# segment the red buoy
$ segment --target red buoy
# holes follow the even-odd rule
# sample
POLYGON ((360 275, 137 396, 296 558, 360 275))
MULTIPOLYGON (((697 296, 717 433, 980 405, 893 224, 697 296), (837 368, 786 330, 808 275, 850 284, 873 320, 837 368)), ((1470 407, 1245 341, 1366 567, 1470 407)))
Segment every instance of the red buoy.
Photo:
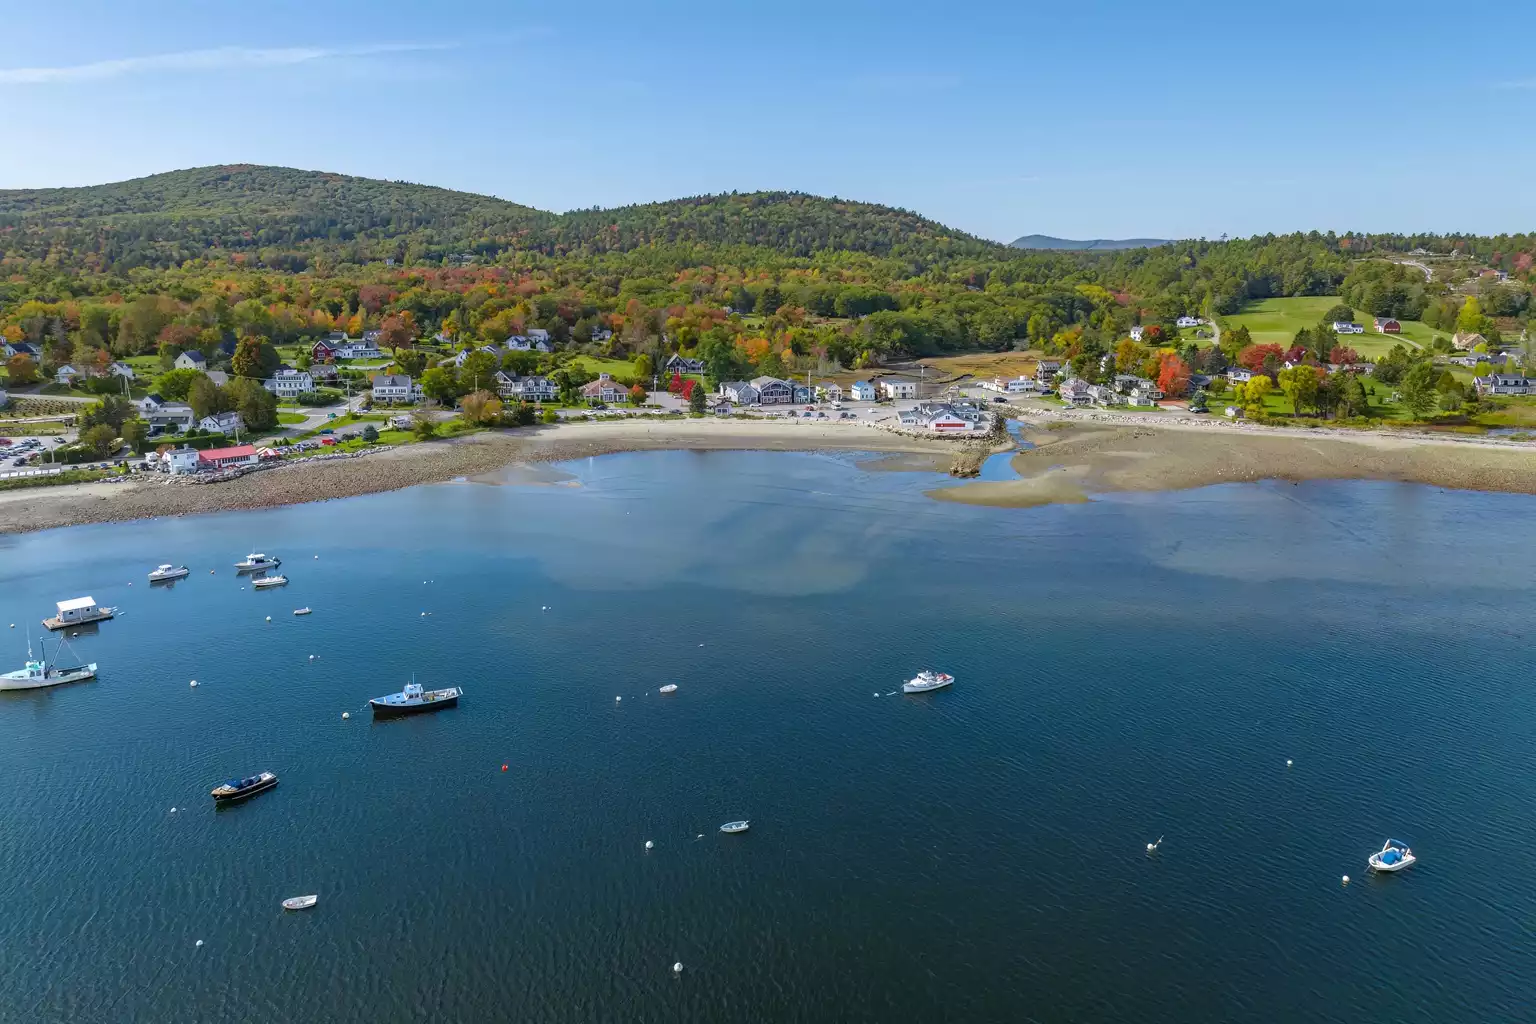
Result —
POLYGON ((508 765, 504 763, 501 767, 501 771, 506 772, 508 769, 508 765))

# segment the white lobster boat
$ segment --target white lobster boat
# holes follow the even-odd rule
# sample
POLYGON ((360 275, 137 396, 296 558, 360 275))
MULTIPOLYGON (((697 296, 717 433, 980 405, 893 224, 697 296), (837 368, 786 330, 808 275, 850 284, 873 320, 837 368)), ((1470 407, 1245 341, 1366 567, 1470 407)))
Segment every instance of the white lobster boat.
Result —
MULTIPOLYGON (((45 657, 33 659, 29 636, 27 661, 24 668, 0 675, 0 690, 22 690, 42 688, 93 679, 97 672, 97 665, 93 663, 69 668, 61 668, 49 664, 45 657)), ((64 646, 62 638, 56 652, 64 646)))
POLYGON ((155 570, 148 573, 149 582, 164 582, 182 578, 189 575, 190 570, 185 566, 174 566, 168 563, 159 565, 155 570))
POLYGON ((903 693, 921 693, 948 687, 954 682, 953 676, 946 673, 937 673, 927 670, 919 672, 914 678, 903 684, 902 689, 903 693))

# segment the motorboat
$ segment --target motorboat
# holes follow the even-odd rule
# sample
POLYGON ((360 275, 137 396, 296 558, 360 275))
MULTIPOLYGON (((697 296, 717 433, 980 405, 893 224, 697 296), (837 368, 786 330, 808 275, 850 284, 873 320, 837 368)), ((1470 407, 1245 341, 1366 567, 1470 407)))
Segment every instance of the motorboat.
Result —
POLYGON ((723 833, 740 833, 749 830, 749 821, 743 820, 724 823, 719 830, 723 833))
POLYGON ((391 717, 438 710, 455 706, 462 693, 461 687, 450 687, 428 691, 413 681, 405 686, 401 692, 371 699, 369 703, 376 717, 391 717))
POLYGON ((182 578, 189 575, 190 570, 185 566, 174 566, 170 564, 163 564, 148 574, 148 578, 151 583, 164 582, 182 578))
POLYGON ((286 910, 293 911, 307 909, 311 908, 316 905, 318 899, 317 895, 312 894, 303 896, 289 898, 282 901, 282 907, 286 910))
POLYGON ((302 608, 296 609, 292 612, 296 616, 303 616, 312 614, 312 609, 306 606, 302 608))
POLYGON ((919 672, 914 678, 903 684, 902 693, 915 693, 926 692, 950 686, 954 681, 953 676, 946 673, 937 673, 927 670, 919 672))
POLYGON ((1380 851, 1373 854, 1368 858, 1369 867, 1376 872, 1397 872, 1413 865, 1416 861, 1416 857, 1407 845, 1396 840, 1389 838, 1380 851))
POLYGON ((288 583, 287 577, 280 575, 267 577, 265 576, 252 580, 252 586, 256 589, 263 589, 284 586, 288 583))
POLYGON ((270 557, 263 553, 252 552, 242 561, 234 564, 238 572, 253 572, 276 568, 282 563, 279 557, 270 557))
POLYGON ((667 684, 659 688, 659 693, 664 694, 670 694, 676 692, 679 687, 675 684, 667 684))
MULTIPOLYGON (((29 636, 27 658, 24 668, 0 675, 0 690, 20 690, 41 688, 92 679, 96 677, 97 665, 93 663, 69 668, 62 668, 49 664, 45 657, 33 659, 29 636)), ((56 652, 64 646, 62 636, 56 652)))
POLYGON ((239 779, 232 779, 213 789, 211 793, 216 802, 224 803, 246 799, 275 786, 279 781, 275 773, 264 771, 256 775, 239 779))

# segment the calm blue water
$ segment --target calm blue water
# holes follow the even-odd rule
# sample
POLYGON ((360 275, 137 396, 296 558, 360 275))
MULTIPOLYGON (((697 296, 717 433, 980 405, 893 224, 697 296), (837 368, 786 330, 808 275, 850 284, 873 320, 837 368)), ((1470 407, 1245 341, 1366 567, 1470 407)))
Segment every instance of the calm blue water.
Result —
POLYGON ((1238 485, 1025 510, 969 507, 922 498, 933 475, 863 472, 850 455, 675 452, 614 456, 568 465, 576 480, 549 486, 453 484, 288 509, 64 530, 0 540, 0 641, 7 669, 24 657, 22 632, 64 598, 88 593, 124 614, 71 646, 103 667, 100 681, 0 701, 0 1021, 1027 1021, 1528 1021, 1536 992, 1536 701, 1530 640, 1536 500, 1392 484, 1238 485), (466 687, 459 709, 377 725, 358 710, 415 673, 422 682, 466 687), (283 776, 277 790, 216 813, 207 791, 225 777, 266 768, 283 776), (252 548, 283 555, 287 590, 242 591, 230 565, 252 548), (1413 844, 1421 863, 1400 876, 1369 879, 1364 858, 1390 834, 1413 844), (919 698, 879 696, 926 665, 954 672, 955 688, 919 698), (143 574, 161 560, 197 570, 174 588, 150 589, 143 574), (281 898, 315 892, 316 910, 284 915, 281 898), (721 837, 718 824, 744 816, 752 832, 721 837))

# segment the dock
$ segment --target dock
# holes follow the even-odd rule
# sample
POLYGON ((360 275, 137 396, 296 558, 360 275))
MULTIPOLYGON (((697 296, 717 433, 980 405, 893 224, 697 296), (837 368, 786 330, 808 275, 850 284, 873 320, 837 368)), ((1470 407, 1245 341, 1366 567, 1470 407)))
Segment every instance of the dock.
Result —
POLYGON ((115 608, 98 606, 92 597, 88 596, 55 603, 59 614, 41 621, 48 630, 57 630, 79 625, 111 619, 115 613, 115 608))

